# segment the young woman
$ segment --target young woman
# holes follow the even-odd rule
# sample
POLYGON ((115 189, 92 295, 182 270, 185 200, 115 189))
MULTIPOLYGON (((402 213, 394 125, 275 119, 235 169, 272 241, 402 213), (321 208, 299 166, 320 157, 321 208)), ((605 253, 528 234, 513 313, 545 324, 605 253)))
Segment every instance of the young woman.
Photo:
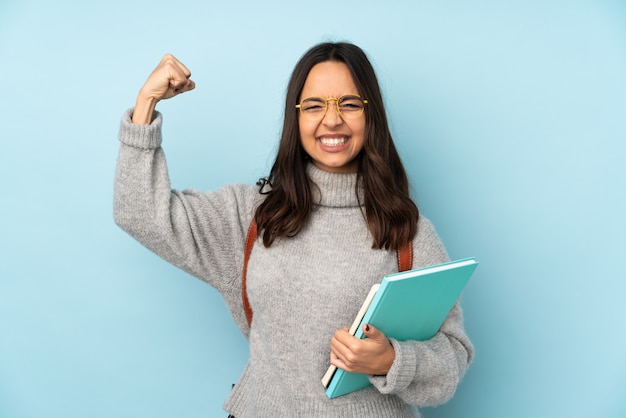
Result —
POLYGON ((282 136, 275 162, 267 179, 257 185, 230 185, 213 192, 171 190, 161 140, 162 115, 155 111, 156 103, 195 88, 188 69, 172 55, 166 55, 140 90, 135 107, 124 114, 119 135, 121 144, 115 183, 115 219, 118 225, 161 257, 213 286, 222 294, 238 326, 250 342, 250 358, 242 376, 223 407, 235 417, 412 417, 419 413, 410 405, 436 405, 450 399, 473 357, 473 348, 463 329, 461 308, 456 304, 437 335, 428 341, 398 341, 365 324, 367 339, 356 339, 346 331, 372 285, 397 269, 396 251, 410 242, 413 250, 413 269, 448 261, 446 252, 429 220, 420 215, 410 196, 407 177, 390 135, 379 86, 372 66, 361 49, 349 43, 324 43, 311 48, 297 63, 288 86, 282 136), (329 400, 320 380, 330 363, 348 371, 368 374, 373 386, 329 400), (245 292, 254 315, 249 327, 242 302, 242 273, 247 230, 254 219, 259 233, 249 259, 245 292))

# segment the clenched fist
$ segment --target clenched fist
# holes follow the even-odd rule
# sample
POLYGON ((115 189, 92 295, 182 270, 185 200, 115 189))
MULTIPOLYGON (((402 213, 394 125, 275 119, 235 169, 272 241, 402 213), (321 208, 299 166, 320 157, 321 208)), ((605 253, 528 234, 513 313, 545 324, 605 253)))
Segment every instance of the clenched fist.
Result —
POLYGON ((140 124, 149 124, 152 120, 155 107, 160 100, 167 99, 195 88, 195 83, 190 79, 191 73, 183 63, 170 54, 166 54, 150 75, 141 89, 138 95, 135 108, 132 119, 133 123, 140 124))

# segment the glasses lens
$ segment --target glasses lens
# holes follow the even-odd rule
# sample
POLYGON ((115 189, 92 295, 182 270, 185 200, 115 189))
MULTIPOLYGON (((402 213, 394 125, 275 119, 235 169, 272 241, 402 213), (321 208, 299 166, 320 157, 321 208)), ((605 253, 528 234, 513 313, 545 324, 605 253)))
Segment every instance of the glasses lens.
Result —
POLYGON ((346 95, 348 96, 343 96, 338 100, 338 104, 340 112, 343 116, 349 119, 353 119, 359 117, 363 113, 364 109, 364 101, 360 97, 352 95, 346 95))
POLYGON ((326 101, 322 98, 314 97, 304 99, 301 103, 300 108, 301 112, 307 119, 315 121, 322 119, 326 111, 326 101))

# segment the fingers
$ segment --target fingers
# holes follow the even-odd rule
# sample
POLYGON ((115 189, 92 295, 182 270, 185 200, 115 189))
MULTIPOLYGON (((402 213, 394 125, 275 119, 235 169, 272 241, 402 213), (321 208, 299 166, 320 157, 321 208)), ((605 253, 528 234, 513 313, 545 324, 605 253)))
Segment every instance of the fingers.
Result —
POLYGON ((362 341, 349 334, 348 329, 344 328, 336 331, 331 340, 331 364, 350 372, 354 371, 354 367, 358 366, 358 362, 360 355, 360 346, 362 341))
POLYGON ((173 93, 178 94, 191 90, 195 87, 195 83, 190 79, 191 73, 187 67, 175 57, 170 54, 166 54, 161 61, 161 65, 166 69, 170 87, 173 93))
POLYGON ((195 89, 195 83, 190 79, 191 73, 187 67, 175 57, 171 53, 164 56, 148 78, 141 90, 138 98, 147 101, 159 101, 164 99, 168 99, 177 95, 195 89))
POLYGON ((182 80, 171 79, 170 82, 170 87, 175 95, 183 93, 187 91, 193 90, 195 88, 195 84, 193 81, 188 79, 182 80))
POLYGON ((380 341, 387 340, 386 336, 379 330, 372 325, 368 324, 364 324, 363 327, 363 332, 366 337, 370 339, 380 341))
POLYGON ((346 371, 351 372, 362 372, 363 365, 360 360, 361 360, 360 356, 356 353, 345 346, 331 346, 330 357, 330 363, 335 366, 346 371))
POLYGON ((347 329, 337 330, 331 340, 330 360, 331 364, 344 370, 350 372, 355 372, 369 374, 386 374, 395 359, 395 351, 384 334, 380 331, 371 326, 366 333, 372 336, 364 339, 359 339, 349 334, 347 329))

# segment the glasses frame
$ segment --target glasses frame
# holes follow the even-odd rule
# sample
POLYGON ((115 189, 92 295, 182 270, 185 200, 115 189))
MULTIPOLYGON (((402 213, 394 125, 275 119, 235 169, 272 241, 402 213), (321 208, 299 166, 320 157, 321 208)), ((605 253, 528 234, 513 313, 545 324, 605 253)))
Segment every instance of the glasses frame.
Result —
POLYGON ((332 97, 326 98, 315 96, 308 97, 303 99, 294 107, 298 109, 301 116, 310 121, 314 122, 323 120, 326 115, 328 111, 329 105, 328 101, 335 101, 336 109, 341 118, 345 120, 354 120, 358 118, 364 114, 365 106, 368 102, 367 100, 362 98, 357 94, 347 94, 336 98, 332 97), (364 106, 359 114, 353 117, 348 117, 340 110, 339 101, 347 97, 355 97, 361 100, 364 106), (325 104, 325 108, 323 112, 320 117, 312 118, 303 113, 302 107, 302 103, 310 99, 319 99, 324 100, 325 104))

